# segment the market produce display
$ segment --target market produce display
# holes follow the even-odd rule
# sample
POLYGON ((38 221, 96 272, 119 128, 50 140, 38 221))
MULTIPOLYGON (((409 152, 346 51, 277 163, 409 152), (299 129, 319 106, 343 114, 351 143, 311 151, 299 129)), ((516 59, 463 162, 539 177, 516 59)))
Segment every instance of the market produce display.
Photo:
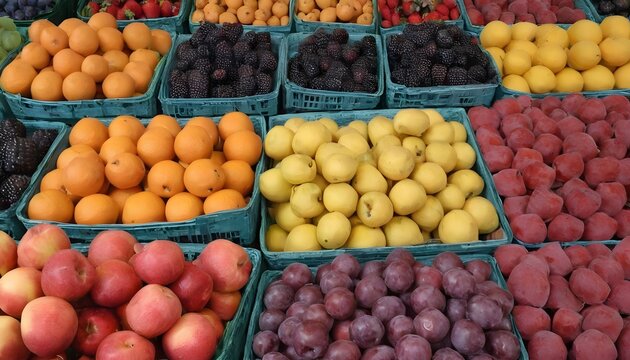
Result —
POLYGON ((99 0, 90 0, 81 11, 82 16, 90 17, 100 12, 106 12, 120 20, 147 19, 176 16, 180 13, 181 1, 159 0, 115 0, 111 1, 99 0))
POLYGON ((283 271, 278 280, 271 283, 259 297, 264 304, 264 310, 257 319, 259 332, 253 337, 252 349, 256 356, 265 360, 277 360, 293 358, 366 360, 387 359, 476 359, 492 358, 514 360, 520 358, 520 342, 512 332, 510 316, 514 300, 511 294, 491 280, 493 266, 481 258, 464 261, 454 253, 444 252, 433 259, 431 265, 416 261, 410 253, 404 250, 394 250, 382 261, 370 261, 361 265, 353 256, 346 254, 338 256, 329 264, 318 267, 315 278, 306 264, 293 263, 283 271))
POLYGON ((408 87, 455 86, 473 84, 498 82, 497 73, 488 55, 484 54, 474 38, 455 25, 447 25, 434 22, 429 22, 414 26, 406 26, 402 33, 387 37, 387 53, 391 75, 391 81, 408 87))
POLYGON ((599 91, 630 88, 630 20, 620 16, 607 17, 600 25, 587 19, 578 21, 566 30, 558 26, 549 24, 537 26, 529 23, 520 23, 510 26, 500 21, 494 21, 485 26, 480 35, 481 44, 493 57, 503 76, 503 87, 518 92, 533 93, 599 91))
POLYGON ((502 273, 507 279, 508 288, 513 295, 515 304, 512 314, 521 336, 527 343, 528 356, 532 360, 563 359, 599 359, 604 360, 627 359, 630 354, 630 328, 627 323, 630 312, 630 236, 611 248, 598 244, 562 248, 559 242, 548 244, 538 250, 529 252, 522 246, 515 244, 500 246, 494 254, 502 273))
POLYGON ((628 17, 630 13, 630 2, 627 0, 590 0, 595 6, 598 13, 604 16, 617 15, 628 17))
POLYGON ((493 233, 500 224, 493 203, 480 195, 485 185, 481 176, 471 169, 476 161, 475 151, 467 141, 464 125, 455 121, 447 121, 435 110, 406 109, 399 111, 391 120, 379 114, 368 122, 359 120, 341 127, 328 118, 307 122, 299 118, 290 119, 282 126, 274 126, 265 138, 265 154, 278 164, 261 174, 259 182, 262 195, 270 202, 270 213, 276 222, 267 229, 266 244, 271 251, 312 251, 325 249, 420 245, 434 238, 446 244, 476 241, 481 235, 493 233))
POLYGON ((66 19, 58 27, 45 19, 35 21, 28 29, 30 42, 23 47, 18 56, 3 69, 0 78, 0 85, 5 92, 44 101, 67 101, 88 100, 99 98, 126 98, 143 95, 153 80, 154 72, 162 56, 167 54, 171 45, 171 35, 163 30, 152 30, 142 23, 133 23, 126 26, 121 33, 116 27, 116 19, 108 13, 102 12, 91 17, 87 24, 75 18, 66 19))
POLYGON ((195 8, 191 15, 191 22, 196 23, 207 22, 220 24, 229 23, 239 23, 245 25, 268 26, 288 26, 290 18, 289 0, 229 0, 224 2, 220 2, 205 0, 195 0, 195 8))
POLYGON ((381 28, 389 28, 406 23, 411 24, 418 24, 425 21, 446 20, 458 20, 461 16, 455 0, 378 0, 378 8, 381 19, 381 28))
POLYGON ((203 23, 190 39, 179 44, 175 52, 175 64, 168 77, 170 88, 169 98, 224 98, 243 97, 270 93, 274 88, 274 75, 278 68, 278 55, 272 48, 270 33, 249 31, 244 33, 242 24, 231 24, 227 23, 220 27, 210 23, 203 23))
POLYGON ((494 183, 504 202, 504 209, 516 239, 528 244, 542 243, 546 239, 553 241, 599 240, 620 239, 630 235, 630 210, 626 204, 630 182, 630 160, 627 155, 630 144, 630 102, 624 96, 611 96, 601 99, 587 98, 575 93, 562 100, 552 97, 533 101, 526 96, 496 101, 492 108, 476 107, 469 109, 469 116, 485 161, 493 175, 494 183))
POLYGON ((63 230, 53 225, 43 224, 31 228, 17 245, 6 233, 0 233, 0 276, 0 328, 3 335, 0 344, 0 353, 3 359, 27 359, 30 355, 47 358, 67 355, 75 359, 83 356, 101 359, 121 359, 152 360, 161 353, 170 358, 190 358, 211 359, 223 334, 226 324, 238 310, 241 299, 240 290, 248 283, 253 265, 245 249, 227 240, 217 240, 205 246, 194 260, 174 242, 158 240, 140 245, 133 236, 123 231, 104 231, 93 240, 85 254, 71 247, 70 241, 63 230))
POLYGON ((8 17, 14 20, 31 20, 40 15, 51 12, 57 1, 51 0, 5 0, 0 6, 0 17, 8 17))
POLYGON ((468 17, 473 25, 482 26, 494 21, 499 20, 508 24, 523 22, 539 24, 572 24, 579 20, 586 19, 586 15, 583 10, 575 7, 575 2, 572 0, 502 0, 495 1, 491 0, 463 0, 468 17))
POLYGON ((135 224, 166 221, 172 222, 185 221, 201 215, 246 207, 254 185, 254 173, 252 166, 256 165, 262 151, 262 140, 254 131, 254 125, 247 115, 235 112, 224 115, 216 125, 211 118, 196 117, 187 121, 182 128, 173 116, 157 115, 145 126, 133 116, 119 116, 106 125, 94 118, 83 118, 72 128, 69 138, 69 147, 57 157, 57 168, 46 174, 41 181, 40 191, 31 198, 28 205, 28 218, 34 220, 44 220, 82 224, 135 224))
POLYGON ((298 19, 309 22, 340 23, 349 23, 361 25, 371 25, 374 21, 374 12, 372 0, 296 0, 296 6, 295 13, 298 19))

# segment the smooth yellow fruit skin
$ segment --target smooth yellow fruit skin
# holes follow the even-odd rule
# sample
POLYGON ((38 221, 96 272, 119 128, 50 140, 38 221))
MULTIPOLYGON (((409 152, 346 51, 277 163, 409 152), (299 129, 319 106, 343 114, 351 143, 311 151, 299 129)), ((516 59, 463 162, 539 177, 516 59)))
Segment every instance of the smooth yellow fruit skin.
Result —
POLYGON ((522 40, 513 40, 506 46, 505 50, 509 52, 513 50, 520 50, 524 51, 529 54, 531 59, 533 59, 538 49, 537 45, 530 41, 522 40))
POLYGON ((614 88, 615 84, 615 78, 612 72, 607 68, 601 65, 598 65, 590 69, 582 72, 582 76, 584 80, 584 91, 599 91, 610 90, 614 88))
POLYGON ((565 92, 569 93, 576 92, 581 92, 584 85, 584 81, 580 72, 568 67, 567 67, 556 74, 556 86, 553 92, 565 92))
POLYGON ((484 48, 495 47, 504 48, 510 41, 512 36, 512 32, 510 27, 506 24, 500 21, 494 20, 496 21, 492 21, 485 26, 480 35, 480 39, 481 43, 484 48))
POLYGON ((503 86, 511 90, 520 92, 529 93, 531 92, 529 85, 525 79, 521 76, 517 75, 509 75, 503 78, 503 86))
POLYGON ((618 37, 630 39, 630 20, 622 16, 615 15, 613 16, 609 16, 603 19, 600 25, 601 31, 604 38, 609 37, 618 37))
POLYGON ((553 24, 547 24, 539 26, 536 36, 536 46, 541 47, 548 45, 557 45, 565 48, 569 47, 569 37, 566 31, 558 26, 553 24))
POLYGON ((518 40, 533 41, 536 36, 536 32, 537 28, 536 24, 528 22, 520 22, 512 25, 512 40, 518 40))
POLYGON ((576 70, 580 71, 587 70, 599 64, 601 60, 601 52, 599 46, 595 42, 588 40, 584 40, 575 44, 570 48, 568 56, 568 62, 569 66, 576 70))
POLYGON ((626 89, 630 88, 630 63, 618 68, 615 72, 614 74, 615 80, 615 88, 618 89, 626 89))
POLYGON ((531 58, 529 54, 523 50, 515 49, 507 53, 503 61, 503 66, 504 74, 509 75, 513 74, 517 75, 521 75, 528 71, 531 67, 531 58))
POLYGON ((532 93, 537 93, 537 94, 550 92, 552 90, 556 87, 556 81, 554 73, 546 67, 540 65, 536 65, 527 72, 523 76, 529 84, 530 89, 532 93))
POLYGON ((557 73, 566 67, 567 59, 567 54, 565 50, 561 47, 556 45, 548 45, 538 49, 538 50, 534 56, 532 63, 534 65, 542 65, 550 69, 552 72, 557 73))
POLYGON ((630 39, 624 38, 605 38, 599 45, 602 60, 606 63, 607 67, 617 67, 625 65, 630 59, 630 39))
POLYGON ((588 40, 593 42, 597 44, 602 41, 603 37, 602 31, 597 23, 587 19, 583 19, 576 22, 569 27, 567 31, 569 37, 570 45, 573 45, 581 41, 588 40))

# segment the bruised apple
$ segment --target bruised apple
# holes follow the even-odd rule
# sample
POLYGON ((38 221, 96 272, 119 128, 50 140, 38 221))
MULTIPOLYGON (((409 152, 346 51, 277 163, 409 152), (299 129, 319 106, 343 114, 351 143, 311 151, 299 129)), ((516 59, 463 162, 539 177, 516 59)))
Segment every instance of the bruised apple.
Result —
POLYGON ((0 341, 0 359, 9 360, 24 360, 28 359, 30 353, 23 342, 20 330, 20 322, 17 320, 9 316, 4 315, 0 317, 0 341))
POLYGON ((73 343, 73 347, 84 355, 94 356, 101 342, 109 335, 117 331, 119 324, 117 317, 111 310, 103 308, 88 308, 78 311, 78 329, 73 343))
POLYGON ((196 265, 187 261, 184 266, 184 271, 178 280, 169 287, 179 298, 185 311, 190 312, 199 311, 205 307, 211 297, 213 288, 213 281, 210 275, 202 270, 196 265))
POLYGON ((17 246, 18 264, 21 267, 32 267, 41 270, 49 258, 55 253, 63 249, 69 249, 71 245, 69 238, 62 229, 54 225, 46 224, 38 224, 27 231, 21 239, 17 246))
POLYGON ((28 303, 23 310, 21 321, 21 334, 25 345, 31 352, 39 356, 54 356, 66 350, 72 343, 78 328, 78 320, 77 315, 71 304, 64 300, 53 296, 45 296, 36 299, 28 303))
POLYGON ((94 267, 83 254, 76 250, 72 249, 63 249, 52 255, 42 269, 42 289, 45 295, 58 297, 71 302, 79 299, 89 293, 96 279, 96 271, 94 267))
POLYGON ((116 259, 126 262, 135 254, 134 250, 134 246, 138 243, 134 236, 124 231, 118 230, 108 230, 100 233, 92 240, 88 253, 88 259, 95 267, 107 260, 116 259))
POLYGON ((13 269, 0 278, 0 310, 13 317, 19 319, 25 306, 31 301, 44 295, 41 286, 41 272, 35 268, 29 267, 13 269))
POLYGON ((9 271, 17 267, 17 245, 13 238, 6 233, 0 230, 0 277, 5 275, 9 271))
POLYGON ((152 338, 162 334, 172 327, 181 316, 182 312, 182 306, 177 296, 169 288, 155 284, 149 284, 140 289, 133 297, 128 304, 125 310, 127 321, 131 329, 138 334, 147 338, 152 338))
POLYGON ((216 350, 217 342, 209 339, 217 339, 216 331, 209 320, 202 315, 195 313, 187 313, 180 318, 171 329, 170 329, 162 336, 162 344, 164 351, 169 359, 203 360, 212 358, 216 350))
POLYGON ((146 283, 150 284, 167 285, 176 281, 181 275, 184 270, 185 257, 182 251, 178 244, 167 240, 156 240, 148 244, 141 246, 137 245, 136 249, 141 248, 129 261, 140 278, 146 283))
POLYGON ((132 331, 125 330, 112 333, 105 338, 100 344, 97 350, 96 358, 100 360, 155 360, 155 346, 148 340, 132 331))
POLYGON ((228 240, 219 239, 209 243, 195 261, 197 265, 211 276, 213 280, 214 291, 221 292, 232 292, 237 291, 245 286, 249 278, 252 268, 252 263, 247 253, 244 248, 228 240))
POLYGON ((115 259, 111 259, 105 261, 96 267, 96 278, 93 286, 91 290, 91 296, 94 302, 98 305, 108 307, 116 307, 128 302, 142 286, 142 282, 135 272, 132 266, 125 262, 115 259))

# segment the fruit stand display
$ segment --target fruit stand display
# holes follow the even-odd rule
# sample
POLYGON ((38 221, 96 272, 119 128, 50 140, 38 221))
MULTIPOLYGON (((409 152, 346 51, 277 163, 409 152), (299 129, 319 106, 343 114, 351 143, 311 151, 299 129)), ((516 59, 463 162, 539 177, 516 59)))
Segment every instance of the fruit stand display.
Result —
POLYGON ((236 0, 219 4, 212 1, 204 0, 196 0, 190 12, 189 24, 190 32, 194 33, 203 22, 214 23, 218 25, 226 22, 229 23, 237 22, 243 25, 245 30, 262 31, 285 33, 290 33, 293 26, 293 17, 290 10, 295 8, 295 0, 252 0, 248 1, 236 0))
POLYGON ((593 16, 594 20, 599 22, 608 17, 614 15, 618 15, 628 17, 630 13, 630 3, 624 0, 591 0, 586 2, 586 4, 590 10, 593 16))
POLYGON ((295 26, 296 32, 312 32, 319 28, 324 28, 328 30, 332 30, 336 28, 342 28, 352 33, 375 33, 378 31, 377 20, 377 5, 376 0, 300 0, 295 0, 296 5, 292 15, 295 26))
POLYGON ((27 1, 9 0, 2 3, 4 4, 0 9, 0 17, 8 17, 14 20, 19 32, 26 36, 27 30, 34 21, 44 19, 56 24, 58 24, 68 17, 72 15, 76 9, 76 1, 70 0, 31 0, 27 1))
POLYGON ((405 24, 418 24, 424 21, 442 20, 447 24, 454 24, 463 29, 464 25, 463 18, 457 4, 456 0, 432 0, 428 1, 406 0, 380 0, 378 3, 378 9, 380 29, 380 34, 384 34, 394 31, 399 31, 403 29, 405 24))

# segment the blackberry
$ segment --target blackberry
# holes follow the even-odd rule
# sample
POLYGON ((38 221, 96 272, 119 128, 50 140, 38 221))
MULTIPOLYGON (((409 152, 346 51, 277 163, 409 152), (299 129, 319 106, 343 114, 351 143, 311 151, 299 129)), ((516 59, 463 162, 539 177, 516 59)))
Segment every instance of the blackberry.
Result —
POLYGON ((431 82, 430 83, 431 73, 431 63, 427 60, 414 64, 408 71, 408 76, 412 76, 410 73, 413 73, 413 75, 417 80, 416 81, 420 87, 425 86, 429 86, 431 82))
POLYGON ((327 74, 336 77, 340 79, 346 76, 350 76, 351 75, 349 70, 347 66, 341 62, 339 61, 333 61, 327 74))
POLYGON ((233 45, 239 40, 243 32, 243 28, 242 24, 238 23, 224 23, 220 29, 219 36, 223 38, 233 45))
POLYGON ((4 209, 8 208, 19 200, 21 196, 28 186, 30 180, 30 176, 22 175, 11 175, 0 184, 0 208, 4 209))
POLYGON ((296 71, 300 71, 300 64, 297 58, 290 58, 288 62, 288 73, 290 73, 296 71))
POLYGON ((233 66, 233 54, 232 47, 227 41, 223 41, 218 43, 215 49, 215 61, 217 68, 228 69, 233 66))
POLYGON ((391 78, 394 83, 402 84, 405 82, 407 70, 403 68, 397 68, 399 69, 392 70, 391 73, 391 78))
POLYGON ((40 154, 44 154, 50 147, 58 135, 57 130, 41 129, 37 129, 39 130, 35 130, 31 136, 31 138, 37 147, 40 154))
POLYGON ((378 89, 378 78, 376 75, 372 74, 368 74, 365 79, 362 85, 362 86, 365 91, 366 92, 371 93, 375 93, 378 89))
POLYGON ((358 83, 363 83, 369 74, 369 73, 366 68, 356 67, 353 66, 351 70, 352 71, 352 75, 353 81, 357 82, 358 83))
POLYGON ((304 54, 315 54, 318 52, 318 48, 317 45, 308 43, 304 44, 300 44, 298 50, 299 53, 304 54))
POLYGON ((266 72, 272 72, 276 70, 278 63, 276 56, 270 51, 263 51, 258 53, 259 65, 259 70, 266 72))
POLYGON ((320 71, 325 72, 329 70, 332 64, 333 60, 331 57, 326 56, 324 57, 320 57, 319 64, 320 71))
POLYGON ((256 40, 258 44, 263 43, 271 44, 271 36, 269 32, 257 32, 256 35, 256 40))
POLYGON ((409 31, 411 32, 404 33, 404 36, 418 47, 422 47, 426 45, 433 40, 429 33, 422 31, 409 31))
POLYGON ((465 69, 458 67, 450 67, 448 71, 446 78, 446 84, 451 86, 466 85, 469 81, 468 77, 468 73, 465 69))
POLYGON ((202 22, 199 28, 192 35, 190 39, 191 46, 197 47, 201 44, 204 43, 206 38, 211 31, 217 27, 214 23, 206 22, 202 22))
POLYGON ((272 47, 270 43, 258 43, 256 47, 256 50, 261 51, 271 51, 272 49, 272 47))
POLYGON ((362 90, 362 86, 358 84, 351 80, 349 81, 343 81, 341 91, 344 92, 351 92, 360 91, 362 90))
POLYGON ((36 144, 31 138, 15 137, 4 142, 0 150, 3 169, 6 172, 16 174, 31 175, 35 170, 41 158, 36 144))
POLYGON ((321 77, 317 77, 310 80, 309 85, 310 88, 318 90, 325 90, 326 88, 326 82, 325 78, 320 76, 321 77))
POLYGON ((251 96, 256 93, 256 79, 253 77, 245 77, 239 79, 236 85, 236 97, 242 97, 251 96))
POLYGON ((390 46, 387 50, 396 58, 400 58, 404 54, 412 53, 416 49, 413 43, 405 38, 401 35, 395 35, 392 39, 390 46), (398 40, 393 41, 396 36, 399 36, 398 40))
POLYGON ((345 44, 348 42, 349 36, 348 32, 345 29, 337 28, 332 31, 332 32, 330 36, 331 41, 337 42, 337 43, 341 44, 345 44))
POLYGON ((235 61, 239 63, 241 62, 244 56, 247 52, 251 51, 251 47, 250 46, 247 42, 243 41, 239 41, 234 45, 232 49, 235 61))
POLYGON ((326 57, 328 56, 328 52, 326 48, 322 48, 318 49, 316 54, 321 57, 326 57))
POLYGON ((613 1, 601 1, 598 6, 598 12, 603 15, 607 15, 612 14, 615 10, 615 5, 611 2, 613 1))
POLYGON ((207 44, 201 44, 197 47, 196 52, 196 56, 199 57, 211 59, 214 56, 210 48, 207 44))
POLYGON ((303 72, 299 71, 292 71, 294 72, 289 72, 289 80, 299 86, 304 87, 308 87, 309 83, 309 78, 303 72))
POLYGON ((187 72, 188 79, 189 93, 190 98, 204 98, 208 97, 209 89, 209 79, 207 74, 199 70, 192 69, 187 72))
POLYGON ((342 78, 332 75, 334 76, 327 75, 324 81, 324 85, 326 90, 337 91, 341 90, 342 86, 342 78))
POLYGON ((185 49, 181 52, 181 56, 178 56, 177 59, 182 62, 186 64, 189 66, 196 60, 197 56, 197 54, 196 49, 195 49, 191 47, 186 49, 185 49))
POLYGON ((220 68, 215 70, 214 70, 212 74, 211 75, 211 79, 217 82, 222 82, 228 79, 228 72, 224 69, 220 68))
POLYGON ((176 51, 176 58, 183 58, 184 55, 183 54, 189 50, 193 48, 189 41, 184 41, 177 46, 176 51))
POLYGON ((257 39, 256 32, 254 31, 249 31, 247 32, 246 32, 242 35, 240 40, 241 42, 245 42, 247 45, 251 47, 255 47, 257 43, 257 39))
POLYGON ((246 65, 241 65, 238 70, 238 74, 239 78, 242 77, 247 77, 254 76, 256 72, 256 69, 250 65, 248 65, 244 64, 246 65))
POLYGON ((5 141, 17 137, 22 137, 26 136, 26 129, 23 123, 16 119, 12 118, 7 118, 0 123, 0 141, 4 142, 5 141))
POLYGON ((339 43, 335 42, 331 42, 327 45, 326 49, 327 55, 334 59, 340 59, 341 57, 342 49, 342 45, 339 43))
POLYGON ((211 29, 205 39, 204 43, 207 45, 212 49, 220 40, 221 42, 220 36, 220 32, 221 32, 220 28, 216 27, 218 28, 211 29))
POLYGON ((187 78, 186 74, 182 73, 181 75, 177 76, 172 76, 169 80, 170 89, 169 90, 169 98, 189 98, 189 92, 187 78))
POLYGON ((439 49, 437 52, 436 56, 436 60, 441 63, 447 66, 450 66, 454 64, 456 56, 454 51, 451 49, 439 49))
POLYGON ((431 69, 431 82, 433 86, 440 86, 445 85, 448 71, 448 69, 445 65, 441 64, 434 64, 431 69))
POLYGON ((371 36, 364 36, 361 41, 360 44, 361 51, 361 55, 368 56, 377 56, 376 40, 375 37, 371 36))
POLYGON ((417 61, 418 59, 416 56, 416 52, 408 54, 403 54, 403 55, 400 59, 400 65, 403 67, 407 68, 409 67, 417 61))
POLYGON ((430 59, 434 58, 437 52, 437 46, 434 41, 430 41, 428 44, 421 48, 417 50, 416 50, 415 54, 420 58, 423 58, 430 59))
POLYGON ((315 45, 319 48, 325 48, 330 40, 330 34, 329 34, 322 28, 318 28, 314 33, 313 35, 315 39, 315 45))
POLYGON ((176 59, 175 64, 175 69, 181 71, 185 71, 189 69, 190 68, 190 64, 186 61, 184 61, 180 59, 176 59))
POLYGON ((448 49, 450 49, 453 45, 453 39, 449 31, 447 30, 439 30, 436 35, 435 40, 436 43, 439 48, 448 49))
POLYGON ((213 65, 211 61, 207 58, 199 58, 193 63, 192 68, 192 69, 199 70, 205 73, 206 74, 210 74, 212 71, 213 65))
POLYGON ((419 87, 423 86, 424 80, 421 76, 419 72, 417 71, 417 67, 413 67, 406 70, 406 76, 405 80, 403 84, 408 87, 419 87))
POLYGON ((342 57, 345 62, 349 64, 350 64, 354 63, 357 59, 359 55, 359 49, 356 47, 347 45, 343 47, 342 53, 342 57))
POLYGON ((453 65, 466 68, 467 66, 468 68, 468 56, 456 50, 455 51, 455 58, 453 64, 453 65))
POLYGON ((320 74, 319 59, 316 57, 312 57, 308 58, 302 62, 302 68, 307 77, 312 78, 316 77, 320 74))
POLYGON ((271 75, 264 73, 259 73, 256 75, 256 79, 257 89, 256 94, 265 94, 269 93, 273 91, 273 79, 271 75))
POLYGON ((235 91, 233 86, 231 85, 218 85, 218 86, 212 89, 211 92, 211 97, 216 98, 230 98, 235 97, 235 91))
POLYGON ((368 56, 361 56, 352 64, 353 68, 355 66, 363 67, 367 69, 370 73, 376 73, 377 69, 377 62, 376 57, 368 56))
POLYGON ((244 64, 250 65, 256 67, 258 64, 258 56, 256 52, 255 51, 251 51, 247 53, 246 53, 241 60, 241 63, 244 64))
MULTIPOLYGON (((440 28, 440 24, 438 22, 432 21, 428 21, 430 22, 424 22, 418 25, 413 26, 408 30, 411 31, 415 31, 424 32, 428 34, 431 38, 435 37, 437 32, 440 28)), ((408 25, 407 28, 409 27, 408 25)))
POLYGON ((472 79, 478 82, 483 83, 487 81, 487 73, 485 69, 485 68, 480 65, 474 65, 468 69, 468 76, 472 79))

